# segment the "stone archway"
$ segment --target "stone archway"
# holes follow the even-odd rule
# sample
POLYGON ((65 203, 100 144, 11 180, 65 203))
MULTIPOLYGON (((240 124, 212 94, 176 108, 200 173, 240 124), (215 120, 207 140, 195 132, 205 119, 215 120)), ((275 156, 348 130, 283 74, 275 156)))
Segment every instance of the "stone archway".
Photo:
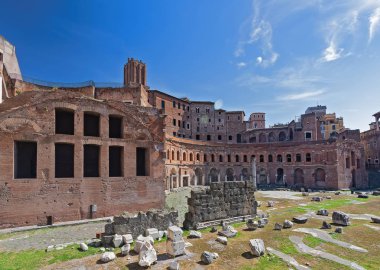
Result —
POLYGON ((234 172, 232 168, 228 168, 226 171, 226 181, 234 181, 234 172))
POLYGON ((279 133, 278 139, 279 138, 278 140, 281 141, 285 141, 286 139, 286 133, 282 131, 279 133))
POLYGON ((247 168, 243 168, 241 173, 241 177, 243 181, 247 181, 251 179, 250 178, 249 172, 247 168))
POLYGON ((201 169, 200 168, 196 168, 195 171, 195 181, 196 185, 203 185, 203 174, 201 169))
POLYGON ((176 170, 174 169, 176 168, 172 168, 170 172, 170 184, 171 188, 178 188, 179 186, 178 179, 178 175, 176 170))
POLYGON ((284 170, 282 168, 278 168, 277 170, 276 179, 276 184, 282 184, 280 185, 284 184, 284 170))
POLYGON ((262 143, 267 142, 266 134, 265 133, 261 133, 259 136, 259 142, 262 143))
POLYGON ((208 176, 206 183, 206 185, 209 185, 211 181, 212 182, 218 182, 218 171, 214 168, 212 168, 209 173, 208 176))
POLYGON ((271 142, 275 142, 276 140, 276 138, 274 132, 270 132, 268 136, 268 141, 271 142))
POLYGON ((266 170, 264 168, 260 168, 259 172, 258 176, 259 174, 259 184, 264 185, 268 184, 267 183, 267 179, 266 170))
POLYGON ((319 169, 316 169, 314 174, 315 182, 325 182, 326 176, 325 170, 321 168, 317 168, 319 169))
POLYGON ((297 186, 304 186, 304 173, 302 169, 298 168, 294 171, 294 185, 297 186))
POLYGON ((356 179, 357 181, 356 176, 356 171, 354 168, 351 173, 352 177, 351 187, 354 188, 358 187, 357 186, 356 179))

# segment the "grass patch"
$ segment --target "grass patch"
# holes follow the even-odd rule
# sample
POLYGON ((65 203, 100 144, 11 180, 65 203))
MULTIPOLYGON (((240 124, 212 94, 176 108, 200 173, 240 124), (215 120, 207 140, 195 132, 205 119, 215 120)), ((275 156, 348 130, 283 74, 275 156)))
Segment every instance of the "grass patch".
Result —
POLYGON ((312 210, 315 211, 321 209, 333 209, 347 205, 351 204, 356 201, 359 202, 367 200, 365 199, 337 199, 335 200, 327 200, 320 202, 315 202, 311 203, 306 206, 300 206, 293 208, 297 211, 303 212, 307 212, 312 210))
POLYGON ((298 254, 298 252, 296 248, 292 242, 287 238, 281 238, 277 237, 279 238, 275 240, 280 242, 280 243, 279 247, 280 251, 284 253, 289 255, 293 255, 298 254))
POLYGON ((303 238, 305 244, 310 247, 313 248, 317 247, 318 246, 323 243, 324 243, 326 242, 316 237, 310 236, 312 235, 308 235, 303 238))
POLYGON ((6 252, 0 253, 0 269, 14 270, 18 270, 29 269, 27 270, 39 269, 43 266, 85 257, 99 253, 99 248, 89 247, 88 251, 83 252, 79 250, 78 251, 79 245, 75 244, 67 247, 61 250, 56 250, 49 252, 45 252, 45 250, 28 250, 20 252, 6 252))
POLYGON ((260 257, 257 264, 244 266, 239 270, 265 270, 269 269, 274 270, 280 270, 287 269, 289 268, 286 263, 276 256, 272 255, 267 255, 260 257))

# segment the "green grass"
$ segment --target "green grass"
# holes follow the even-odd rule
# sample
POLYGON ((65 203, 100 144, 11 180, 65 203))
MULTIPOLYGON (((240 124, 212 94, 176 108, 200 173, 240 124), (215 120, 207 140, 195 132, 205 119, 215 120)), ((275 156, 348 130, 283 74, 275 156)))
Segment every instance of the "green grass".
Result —
POLYGON ((355 201, 360 202, 367 200, 365 199, 337 199, 335 200, 325 200, 321 202, 313 202, 309 204, 306 206, 298 206, 294 208, 297 212, 301 212, 316 211, 320 209, 333 209, 347 205, 351 204, 355 201))
POLYGON ((99 253, 99 248, 89 247, 88 251, 83 252, 79 250, 78 251, 79 245, 75 244, 67 247, 61 250, 55 250, 50 252, 46 252, 43 250, 28 250, 20 252, 6 252, 0 253, 0 269, 14 270, 18 270, 29 269, 27 270, 39 269, 43 266, 85 257, 99 253))
POLYGON ((324 243, 326 242, 316 237, 314 237, 310 235, 306 235, 303 239, 303 242, 308 246, 312 248, 314 248, 322 244, 323 243, 324 243))
POLYGON ((289 255, 293 255, 298 254, 298 252, 296 248, 292 242, 287 238, 281 237, 275 237, 275 240, 279 242, 280 244, 279 249, 280 247, 281 252, 282 252, 289 255))
POLYGON ((276 256, 272 255, 266 255, 261 257, 260 256, 258 263, 254 265, 248 265, 241 268, 239 269, 242 270, 268 270, 266 269, 275 270, 280 270, 287 269, 289 268, 286 263, 276 256))

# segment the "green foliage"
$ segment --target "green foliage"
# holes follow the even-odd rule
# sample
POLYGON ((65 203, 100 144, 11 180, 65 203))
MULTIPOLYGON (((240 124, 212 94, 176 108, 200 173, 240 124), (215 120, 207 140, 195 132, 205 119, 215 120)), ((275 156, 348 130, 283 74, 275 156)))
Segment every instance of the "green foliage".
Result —
POLYGON ((318 246, 323 243, 324 243, 326 242, 316 237, 314 237, 310 235, 306 235, 303 240, 304 243, 308 246, 312 248, 314 248, 318 246))
POLYGON ((272 255, 267 255, 260 257, 258 263, 254 265, 248 265, 241 268, 240 270, 265 270, 269 269, 274 270, 279 270, 288 269, 288 267, 286 263, 276 256, 272 255))
POLYGON ((92 255, 99 253, 99 248, 89 247, 88 251, 79 251, 79 245, 72 245, 60 250, 54 250, 50 252, 46 252, 45 250, 29 250, 18 252, 8 252, 0 253, 0 269, 15 270, 21 270, 26 269, 31 270, 36 269, 40 269, 42 266, 71 260, 81 258, 92 255))

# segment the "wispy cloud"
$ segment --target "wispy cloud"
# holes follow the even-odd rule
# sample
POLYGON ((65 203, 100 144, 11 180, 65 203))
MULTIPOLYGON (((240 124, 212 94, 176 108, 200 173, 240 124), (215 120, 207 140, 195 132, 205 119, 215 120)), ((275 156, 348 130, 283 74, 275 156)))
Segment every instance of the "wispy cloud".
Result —
POLYGON ((217 99, 219 100, 216 100, 214 105, 215 109, 219 109, 223 107, 223 100, 221 99, 217 99))
POLYGON ((285 101, 292 101, 305 100, 317 97, 317 96, 321 96, 324 92, 325 94, 325 90, 317 90, 313 91, 309 91, 298 93, 291 94, 283 96, 278 97, 278 100, 285 101))
POLYGON ((240 62, 236 64, 238 68, 243 68, 247 66, 247 63, 245 62, 240 62))
POLYGON ((369 42, 371 42, 374 36, 376 28, 377 28, 380 22, 380 7, 373 12, 369 19, 369 24, 370 22, 369 29, 369 42))
POLYGON ((256 1, 254 0, 252 6, 253 11, 250 19, 248 25, 246 22, 243 24, 248 26, 248 31, 243 31, 244 37, 239 41, 234 53, 235 57, 240 57, 246 54, 246 48, 250 46, 255 46, 260 50, 260 54, 252 57, 256 58, 256 64, 263 67, 267 67, 274 64, 278 60, 279 54, 274 51, 272 41, 272 26, 269 21, 263 18, 260 13, 260 1, 256 1))
POLYGON ((333 40, 331 40, 329 46, 324 50, 322 60, 326 62, 329 62, 337 60, 342 57, 342 54, 344 50, 343 48, 338 48, 333 40))

